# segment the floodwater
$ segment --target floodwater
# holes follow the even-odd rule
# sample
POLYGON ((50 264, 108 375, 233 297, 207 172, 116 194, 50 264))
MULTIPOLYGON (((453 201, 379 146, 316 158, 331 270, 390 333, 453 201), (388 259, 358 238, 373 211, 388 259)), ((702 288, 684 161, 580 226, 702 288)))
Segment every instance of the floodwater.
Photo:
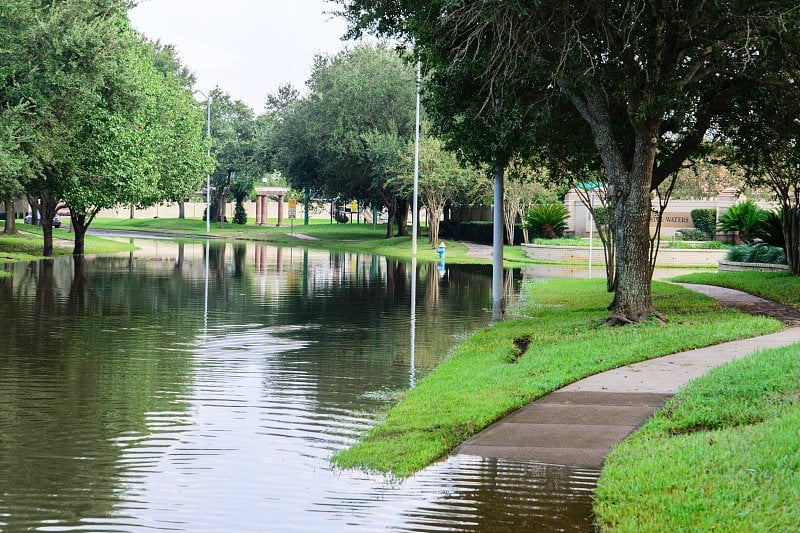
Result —
POLYGON ((491 320, 491 270, 480 266, 412 265, 374 256, 237 243, 137 240, 142 250, 121 256, 90 258, 76 263, 70 258, 5 266, 14 275, 0 279, 0 531, 385 531, 589 531, 597 471, 461 456, 449 458, 406 480, 332 468, 328 459, 377 422, 382 411, 444 359, 455 343, 491 320))

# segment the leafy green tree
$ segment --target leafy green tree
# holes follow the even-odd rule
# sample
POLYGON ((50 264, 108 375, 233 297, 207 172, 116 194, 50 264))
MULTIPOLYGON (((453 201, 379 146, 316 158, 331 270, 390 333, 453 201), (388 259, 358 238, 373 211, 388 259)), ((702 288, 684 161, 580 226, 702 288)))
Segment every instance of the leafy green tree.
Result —
POLYGON ((275 143, 276 165, 296 189, 310 188, 316 195, 332 198, 356 199, 364 203, 381 203, 390 208, 399 202, 406 207, 399 207, 398 234, 406 233, 407 198, 397 198, 385 185, 397 154, 396 148, 406 146, 413 139, 416 77, 414 70, 384 45, 372 46, 361 45, 333 56, 316 58, 313 72, 308 83, 309 95, 288 105, 287 111, 276 126, 275 143))
POLYGON ((157 71, 169 76, 175 78, 179 81, 181 86, 187 89, 193 89, 196 83, 196 75, 191 69, 182 62, 174 45, 162 43, 160 40, 150 42, 154 52, 154 65, 157 71))
POLYGON ((211 91, 212 102, 211 111, 211 133, 214 155, 218 164, 211 174, 212 189, 211 220, 224 224, 226 203, 233 189, 238 192, 240 199, 253 188, 254 181, 268 170, 256 157, 256 122, 253 111, 242 101, 233 99, 218 87, 211 91))
POLYGON ((17 232, 15 225, 14 201, 23 193, 24 173, 27 168, 27 158, 21 146, 21 140, 25 134, 22 130, 21 125, 20 109, 16 110, 4 110, 0 115, 0 195, 3 199, 6 217, 4 228, 4 234, 13 234, 17 232))
MULTIPOLYGON (((29 105, 24 126, 34 134, 25 149, 32 166, 32 177, 26 183, 26 192, 37 199, 36 211, 40 212, 44 237, 43 254, 52 255, 52 221, 70 185, 71 177, 76 171, 76 154, 84 131, 96 125, 96 112, 105 96, 107 77, 130 44, 130 31, 127 24, 127 4, 121 1, 99 2, 91 0, 63 0, 56 2, 36 0, 27 3, 29 9, 25 15, 11 22, 22 35, 18 46, 12 53, 18 57, 20 64, 27 62, 27 67, 17 70, 13 83, 17 98, 29 105)), ((130 103, 123 97, 111 103, 124 108, 130 103)))
MULTIPOLYGON (((76 237, 74 253, 83 253, 83 236, 97 210, 122 202, 145 205, 173 198, 178 190, 196 187, 198 176, 207 165, 199 138, 202 115, 176 72, 157 69, 158 51, 130 29, 126 13, 131 5, 125 1, 98 2, 94 0, 21 1, 5 0, 0 18, 4 75, 0 87, 3 126, 9 125, 10 110, 18 110, 16 131, 26 132, 17 144, 23 166, 17 170, 17 182, 34 201, 32 212, 42 214, 44 255, 52 254, 52 220, 60 206, 69 205, 76 237)), ((2 180, 7 193, 9 180, 2 180)))
POLYGON ((793 56, 776 75, 776 84, 770 87, 753 86, 750 92, 733 101, 735 111, 723 123, 721 139, 729 149, 732 161, 746 169, 746 183, 751 186, 768 188, 778 203, 783 225, 783 234, 789 271, 794 275, 800 275, 800 118, 800 90, 797 86, 797 75, 800 71, 800 58, 793 56))
POLYGON ((27 171, 31 171, 30 160, 24 149, 24 141, 28 137, 25 126, 25 112, 29 104, 20 89, 21 83, 19 78, 28 68, 28 57, 24 52, 23 45, 25 41, 23 29, 31 27, 33 14, 31 6, 18 0, 0 0, 0 196, 4 200, 6 216, 4 233, 16 233, 13 211, 14 200, 22 194, 27 171))
MULTIPOLYGON (((173 85, 176 79, 180 86, 191 91, 194 87, 196 82, 196 75, 189 67, 183 64, 174 45, 161 43, 159 39, 150 43, 153 49, 155 69, 159 72, 173 85)), ((177 202, 179 209, 179 219, 185 219, 185 201, 192 193, 196 191, 200 183, 195 183, 191 180, 184 179, 179 181, 183 186, 175 189, 166 194, 164 200, 177 202)))
MULTIPOLYGON (((427 210, 429 223, 428 236, 431 247, 436 248, 439 240, 439 225, 446 204, 461 194, 468 194, 478 188, 490 186, 484 173, 461 165, 454 153, 445 150, 441 140, 428 136, 422 136, 420 140, 419 153, 419 172, 418 187, 420 200, 427 210)), ((407 197, 413 193, 414 146, 412 144, 401 153, 401 167, 397 169, 397 175, 387 181, 387 186, 398 192, 400 196, 407 197)))
POLYGON ((103 97, 82 122, 74 138, 78 144, 73 152, 72 167, 62 198, 69 206, 75 239, 74 254, 83 254, 85 232, 99 210, 122 204, 146 206, 183 197, 187 192, 196 188, 211 163, 206 156, 201 136, 205 121, 203 112, 195 102, 190 91, 175 73, 161 71, 155 67, 156 56, 152 48, 130 32, 130 43, 107 74, 103 97))
MULTIPOLYGON (((504 197, 504 219, 507 243, 514 243, 514 234, 516 221, 524 222, 525 215, 536 203, 553 202, 558 200, 558 194, 552 187, 547 189, 543 183, 547 181, 548 176, 547 169, 541 167, 535 168, 512 160, 509 166, 504 197)), ((529 242, 529 235, 527 227, 523 225, 522 229, 524 242, 529 242)))
MULTIPOLYGON (((428 69, 446 73, 461 69, 478 75, 473 83, 457 77, 449 93, 478 84, 489 104, 497 97, 518 105, 519 109, 536 109, 535 124, 572 124, 576 116, 585 124, 608 177, 610 202, 615 215, 617 285, 609 325, 639 322, 659 314, 653 305, 650 287, 650 192, 668 180, 701 145, 709 129, 731 110, 729 105, 735 96, 746 93, 755 83, 768 83, 787 53, 797 51, 800 13, 789 0, 752 3, 730 2, 645 2, 629 0, 618 2, 589 1, 579 4, 550 1, 485 2, 474 0, 341 0, 356 32, 365 29, 412 40, 428 69)), ((546 139, 533 139, 539 145, 546 139)))

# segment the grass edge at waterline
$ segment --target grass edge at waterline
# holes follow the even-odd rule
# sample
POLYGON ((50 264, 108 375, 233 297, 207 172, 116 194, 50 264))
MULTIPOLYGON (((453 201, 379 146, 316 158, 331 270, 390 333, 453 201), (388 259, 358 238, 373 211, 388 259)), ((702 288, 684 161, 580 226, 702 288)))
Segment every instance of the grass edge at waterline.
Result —
POLYGON ((387 413, 383 421, 365 434, 358 443, 332 456, 334 466, 378 471, 405 477, 441 458, 463 441, 503 416, 542 396, 589 375, 651 358, 728 341, 774 332, 783 326, 776 320, 746 315, 736 310, 724 309, 713 300, 678 286, 657 282, 653 284, 654 305, 671 320, 665 326, 656 321, 619 328, 603 327, 610 295, 605 291, 605 280, 560 280, 532 281, 525 284, 518 318, 496 324, 469 337, 436 369, 403 395, 401 401, 387 413), (530 347, 525 354, 518 353, 514 340, 529 339, 530 347))
MULTIPOLYGON (((278 245, 332 250, 359 253, 368 253, 398 259, 411 259, 413 255, 411 249, 411 237, 399 237, 385 238, 386 224, 379 224, 374 227, 369 224, 332 224, 327 221, 313 220, 310 225, 304 226, 299 221, 292 226, 287 220, 282 227, 276 227, 272 221, 266 226, 257 226, 252 224, 240 225, 227 223, 221 228, 219 223, 211 223, 211 233, 205 232, 205 222, 198 219, 109 219, 95 219, 91 227, 95 230, 136 231, 141 232, 179 234, 183 236, 208 236, 268 243, 278 245), (313 239, 297 238, 296 233, 313 239)), ((472 257, 467 254, 468 248, 460 242, 442 239, 446 244, 446 262, 450 264, 491 264, 491 259, 472 257)), ((526 256, 524 250, 518 246, 504 246, 504 265, 508 267, 542 263, 526 256)), ((418 239, 417 258, 422 261, 438 261, 438 253, 429 243, 427 237, 423 236, 418 239)))
MULTIPOLYGON (((5 263, 40 260, 46 258, 43 254, 42 227, 27 225, 15 235, 8 235, 0 233, 0 264, 5 263)), ((115 241, 91 235, 85 235, 85 249, 86 255, 98 255, 125 252, 137 249, 137 247, 129 243, 115 241)), ((53 229, 53 241, 54 245, 53 256, 72 255, 74 235, 62 229, 53 229)))

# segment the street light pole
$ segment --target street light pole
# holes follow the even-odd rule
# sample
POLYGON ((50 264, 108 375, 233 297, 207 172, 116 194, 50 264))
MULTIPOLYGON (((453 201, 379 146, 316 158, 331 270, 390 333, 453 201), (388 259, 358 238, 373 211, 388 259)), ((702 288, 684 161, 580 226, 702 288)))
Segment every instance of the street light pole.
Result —
MULTIPOLYGON (((211 137, 211 107, 212 99, 211 95, 206 95, 202 90, 194 90, 193 92, 201 95, 207 99, 207 136, 208 142, 207 155, 210 159, 211 149, 211 145, 210 141, 211 137)), ((207 234, 210 233, 210 220, 211 214, 210 210, 211 206, 210 199, 210 173, 207 173, 206 186, 206 230, 207 234)))
POLYGON ((421 80, 421 61, 418 61, 417 66, 416 110, 415 137, 414 165, 413 186, 412 217, 412 256, 416 258, 417 250, 417 234, 419 226, 418 213, 419 177, 419 157, 420 135, 420 102, 421 80))
MULTIPOLYGON (((210 201, 210 172, 207 173, 206 188, 206 229, 207 233, 210 233, 211 204, 210 201)), ((211 144, 210 146, 211 132, 211 105, 212 99, 211 95, 207 95, 207 136, 208 142, 207 155, 210 159, 210 152, 211 144)))

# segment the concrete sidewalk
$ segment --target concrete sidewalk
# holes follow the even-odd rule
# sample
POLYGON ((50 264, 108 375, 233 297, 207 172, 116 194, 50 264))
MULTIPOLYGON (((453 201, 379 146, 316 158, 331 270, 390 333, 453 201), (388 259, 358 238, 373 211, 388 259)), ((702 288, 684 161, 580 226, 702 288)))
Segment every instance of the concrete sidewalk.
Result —
POLYGON ((467 247, 467 250, 465 254, 468 257, 491 260, 493 256, 493 247, 494 246, 464 241, 459 241, 459 243, 467 247))
MULTIPOLYGON (((629 435, 663 405, 664 401, 689 381, 705 374, 712 368, 762 349, 785 346, 800 342, 800 327, 794 327, 770 335, 720 344, 649 360, 594 375, 574 383, 536 401, 495 423, 457 448, 454 453, 487 457, 513 459, 574 466, 600 467, 606 455, 614 445, 629 435)), ((726 293, 726 297, 735 299, 735 293, 744 294, 734 291, 726 293)))

